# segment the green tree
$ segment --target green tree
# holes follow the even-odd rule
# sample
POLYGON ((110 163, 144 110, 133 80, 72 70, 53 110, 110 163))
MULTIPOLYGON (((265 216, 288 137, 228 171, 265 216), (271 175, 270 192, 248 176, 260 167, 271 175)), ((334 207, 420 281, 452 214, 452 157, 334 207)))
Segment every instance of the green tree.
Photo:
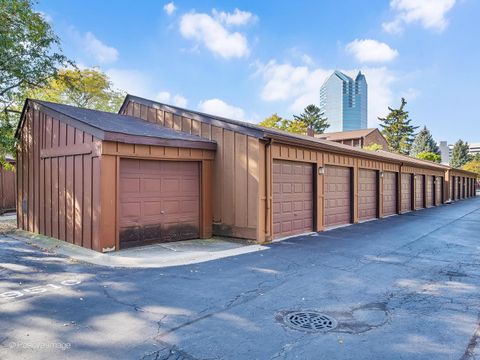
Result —
POLYGON ((312 129, 315 133, 320 134, 324 133, 326 129, 330 126, 328 123, 326 118, 324 118, 324 114, 318 106, 311 104, 306 107, 303 112, 298 116, 294 114, 294 120, 304 123, 307 129, 312 129))
POLYGON ((0 163, 5 163, 5 154, 14 153, 14 142, 13 133, 19 118, 18 113, 19 94, 25 89, 44 86, 51 77, 56 75, 58 68, 71 64, 59 48, 60 42, 58 38, 53 32, 50 26, 39 13, 33 9, 31 0, 0 0, 0 163))
POLYGON ((412 144, 410 151, 410 155, 414 157, 421 153, 432 153, 440 155, 440 151, 438 146, 430 132, 425 125, 422 130, 417 134, 412 144))
POLYGON ((416 153, 416 158, 424 160, 432 161, 433 162, 440 163, 441 161, 441 155, 437 154, 433 152, 421 152, 417 154, 416 153))
POLYGON ((400 107, 396 109, 389 107, 389 113, 386 118, 378 118, 380 122, 380 126, 383 128, 382 133, 386 139, 388 144, 389 150, 398 153, 408 155, 413 141, 413 134, 418 127, 411 125, 411 120, 409 117, 409 113, 404 108, 407 103, 404 98, 402 98, 400 107))
POLYGON ((297 133, 302 134, 306 133, 307 129, 304 123, 296 120, 290 120, 282 118, 275 113, 258 124, 262 126, 269 128, 273 128, 293 133, 297 133))
POLYGON ((462 169, 469 171, 475 172, 477 175, 477 179, 480 179, 480 160, 478 159, 473 159, 462 166, 462 169))
POLYGON ((106 111, 116 112, 120 107, 124 99, 125 94, 123 92, 113 89, 113 86, 106 74, 96 69, 91 69, 87 68, 82 70, 76 69, 62 69, 55 78, 50 79, 46 86, 27 91, 25 97, 32 98, 71 105, 84 108, 106 111))
POLYGON ((452 167, 459 168, 461 167, 471 160, 471 155, 469 155, 469 144, 460 139, 454 145, 452 152, 452 156, 450 160, 450 164, 452 167))
POLYGON ((369 145, 363 147, 363 149, 372 151, 376 151, 383 150, 383 146, 379 144, 375 143, 373 143, 369 145))

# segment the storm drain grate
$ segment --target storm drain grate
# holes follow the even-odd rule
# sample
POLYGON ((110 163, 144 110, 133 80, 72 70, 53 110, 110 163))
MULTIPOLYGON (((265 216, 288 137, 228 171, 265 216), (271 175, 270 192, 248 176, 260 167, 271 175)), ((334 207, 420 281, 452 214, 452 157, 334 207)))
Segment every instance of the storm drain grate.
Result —
POLYGON ((314 311, 291 311, 283 314, 283 323, 293 329, 302 331, 311 332, 322 332, 328 331, 334 329, 337 325, 337 321, 333 318, 327 315, 314 311))

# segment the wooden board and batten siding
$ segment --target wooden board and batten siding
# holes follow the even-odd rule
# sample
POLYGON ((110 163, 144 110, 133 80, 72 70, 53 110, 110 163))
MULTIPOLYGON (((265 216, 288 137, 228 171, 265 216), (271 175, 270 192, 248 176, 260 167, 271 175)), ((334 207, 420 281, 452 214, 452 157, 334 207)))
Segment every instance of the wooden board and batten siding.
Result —
POLYGON ((18 195, 17 200, 17 222, 20 229, 42 234, 63 240, 84 247, 102 251, 100 227, 100 184, 99 179, 101 168, 100 151, 101 145, 99 140, 81 130, 75 128, 32 106, 27 110, 17 150, 18 195))
POLYGON ((123 114, 137 117, 176 130, 203 137, 207 139, 216 141, 217 147, 214 163, 213 188, 213 230, 214 234, 262 241, 265 235, 260 229, 259 223, 260 213, 259 174, 260 170, 259 165, 262 160, 259 139, 242 133, 196 119, 178 115, 169 111, 135 102, 130 102, 123 108, 123 114))

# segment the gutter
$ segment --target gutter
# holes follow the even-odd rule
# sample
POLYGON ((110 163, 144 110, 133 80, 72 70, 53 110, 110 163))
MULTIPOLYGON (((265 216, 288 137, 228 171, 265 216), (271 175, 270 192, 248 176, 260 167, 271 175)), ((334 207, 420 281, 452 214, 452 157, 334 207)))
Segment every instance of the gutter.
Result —
POLYGON ((273 235, 270 228, 270 224, 269 217, 271 213, 271 203, 272 195, 271 197, 272 179, 272 162, 270 161, 272 157, 271 154, 271 146, 275 140, 269 137, 265 145, 265 228, 264 233, 265 231, 265 237, 273 235))

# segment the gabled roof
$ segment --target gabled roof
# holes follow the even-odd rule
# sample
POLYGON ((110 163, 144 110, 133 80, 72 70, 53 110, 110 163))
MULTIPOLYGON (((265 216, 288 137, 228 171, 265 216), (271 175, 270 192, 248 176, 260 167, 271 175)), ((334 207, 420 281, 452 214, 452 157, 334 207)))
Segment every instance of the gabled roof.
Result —
POLYGON ((435 163, 406 156, 400 158, 389 152, 377 152, 353 147, 336 142, 304 135, 290 133, 285 131, 270 128, 266 128, 256 124, 220 117, 161 103, 156 101, 143 98, 128 94, 125 99, 119 111, 121 113, 130 101, 170 112, 176 115, 183 116, 235 131, 267 141, 274 140, 315 149, 356 156, 381 161, 386 161, 401 164, 426 167, 437 170, 444 170, 445 166, 435 163))
POLYGON ((372 133, 372 132, 379 131, 377 128, 370 128, 366 129, 362 129, 349 131, 337 132, 333 132, 320 134, 316 134, 314 137, 333 141, 351 139, 356 139, 363 138, 372 133))
MULTIPOLYGON (((213 141, 193 135, 171 129, 134 117, 101 111, 82 108, 66 105, 31 99, 27 99, 22 115, 23 120, 25 109, 30 105, 56 118, 95 136, 101 140, 114 141, 129 143, 153 145, 174 146, 193 148, 215 149, 217 144, 213 141)), ((23 122, 22 120, 17 129, 16 135, 17 139, 23 122)))

